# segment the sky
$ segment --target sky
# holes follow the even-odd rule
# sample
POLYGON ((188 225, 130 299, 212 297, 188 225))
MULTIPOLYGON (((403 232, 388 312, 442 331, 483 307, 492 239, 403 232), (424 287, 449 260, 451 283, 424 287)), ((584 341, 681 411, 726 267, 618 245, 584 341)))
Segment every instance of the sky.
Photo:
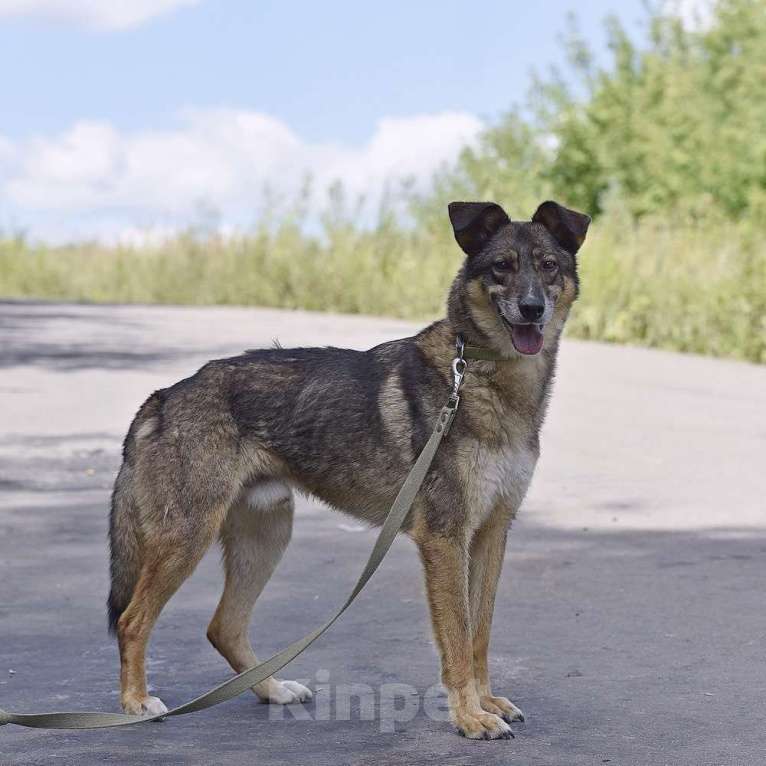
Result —
POLYGON ((264 192, 290 200, 310 173, 318 193, 340 179, 352 195, 363 194, 374 202, 386 187, 410 177, 418 188, 426 188, 435 168, 454 161, 462 147, 474 143, 483 128, 526 98, 532 74, 565 63, 561 39, 569 12, 575 9, 580 29, 603 61, 606 56, 603 19, 616 14, 633 34, 641 36, 645 14, 641 0, 550 0, 538 1, 489 0, 481 4, 443 0, 365 2, 267 2, 263 0, 0 0, 0 231, 24 231, 32 240, 127 239, 151 232, 172 232, 210 214, 224 230, 250 227, 263 209, 264 192))

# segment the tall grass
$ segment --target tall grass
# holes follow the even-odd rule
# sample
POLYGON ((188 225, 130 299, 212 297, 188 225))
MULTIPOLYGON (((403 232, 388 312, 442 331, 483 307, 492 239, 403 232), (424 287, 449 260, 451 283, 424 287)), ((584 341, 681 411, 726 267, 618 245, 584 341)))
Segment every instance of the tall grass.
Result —
POLYGON ((568 326, 569 332, 576 337, 622 343, 634 343, 648 346, 766 363, 766 243, 755 238, 747 226, 724 223, 718 225, 678 227, 667 221, 646 221, 635 227, 607 217, 594 227, 590 244, 584 248, 580 264, 582 293, 568 326))
MULTIPOLYGON (((343 222, 329 224, 321 236, 308 236, 290 222, 235 238, 182 235, 157 246, 111 247, 95 244, 53 248, 12 240, 0 241, 0 297, 75 301, 253 305, 427 319, 442 314, 447 290, 462 258, 445 221, 443 229, 407 229, 386 220, 373 230, 362 230, 343 222)), ((638 225, 619 215, 605 215, 594 224, 580 256, 582 291, 568 327, 570 336, 766 362, 766 244, 747 226, 730 223, 685 226, 645 219, 638 225)))

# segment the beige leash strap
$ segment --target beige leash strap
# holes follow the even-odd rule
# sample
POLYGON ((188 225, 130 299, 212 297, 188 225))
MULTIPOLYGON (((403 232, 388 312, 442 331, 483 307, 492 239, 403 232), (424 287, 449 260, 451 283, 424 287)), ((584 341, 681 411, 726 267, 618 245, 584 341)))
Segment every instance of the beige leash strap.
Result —
POLYGON ((304 651, 336 621, 351 604, 383 560, 409 511, 432 463, 439 446, 454 418, 459 402, 458 394, 466 363, 459 357, 452 363, 455 376, 452 393, 448 402, 441 410, 436 427, 402 486, 384 522, 365 567, 351 593, 341 607, 327 622, 267 660, 237 675, 202 695, 159 716, 143 717, 119 713, 93 712, 60 712, 29 714, 13 713, 0 709, 0 725, 11 723, 28 727, 48 729, 93 729, 132 725, 195 712, 219 704, 235 697, 274 674, 304 651))

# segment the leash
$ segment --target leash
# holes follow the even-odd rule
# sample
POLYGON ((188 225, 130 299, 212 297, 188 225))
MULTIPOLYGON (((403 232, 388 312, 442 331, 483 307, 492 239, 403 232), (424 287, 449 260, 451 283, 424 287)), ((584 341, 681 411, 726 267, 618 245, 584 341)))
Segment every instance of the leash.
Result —
POLYGON ((202 695, 161 715, 150 717, 143 717, 121 713, 88 712, 14 713, 0 709, 0 726, 7 724, 46 729, 91 729, 116 727, 150 722, 199 711, 232 699, 277 672, 300 654, 336 622, 355 599, 383 560, 414 502, 442 440, 447 434, 457 411, 460 399, 459 394, 467 366, 465 359, 479 359, 487 361, 503 361, 505 358, 479 347, 465 345, 459 335, 457 341, 457 356, 452 360, 453 387, 446 405, 441 409, 434 430, 400 489, 386 517, 367 562, 352 591, 338 611, 322 625, 270 658, 235 676, 202 695))

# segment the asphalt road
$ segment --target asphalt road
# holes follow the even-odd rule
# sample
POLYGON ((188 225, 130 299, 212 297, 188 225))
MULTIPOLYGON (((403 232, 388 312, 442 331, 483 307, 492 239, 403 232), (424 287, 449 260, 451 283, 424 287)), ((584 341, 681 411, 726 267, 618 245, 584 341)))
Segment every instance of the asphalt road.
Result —
MULTIPOLYGON (((0 727, 0 764, 445 764, 757 766, 766 756, 766 368, 637 349, 566 342, 543 439, 543 456, 525 507, 511 534, 495 617, 491 658, 495 686, 523 708, 528 718, 511 741, 469 742, 456 736, 443 720, 443 702, 417 558, 410 542, 400 539, 361 597, 333 629, 281 675, 315 687, 315 700, 293 711, 275 710, 248 694, 208 711, 159 724, 110 731, 44 732, 12 726, 0 727)), ((187 375, 208 359, 279 340, 284 344, 342 344, 360 348, 410 332, 413 326, 393 321, 259 310, 47 305, 0 303, 0 706, 20 712, 66 709, 117 710, 117 650, 105 629, 107 504, 122 437, 136 408, 149 391, 187 375)), ((256 610, 252 635, 263 658, 308 631, 331 613, 350 589, 371 546, 374 533, 313 503, 301 499, 293 542, 256 610)), ((168 704, 184 702, 230 675, 204 635, 222 586, 217 553, 212 552, 163 613, 150 649, 150 682, 168 704)))

